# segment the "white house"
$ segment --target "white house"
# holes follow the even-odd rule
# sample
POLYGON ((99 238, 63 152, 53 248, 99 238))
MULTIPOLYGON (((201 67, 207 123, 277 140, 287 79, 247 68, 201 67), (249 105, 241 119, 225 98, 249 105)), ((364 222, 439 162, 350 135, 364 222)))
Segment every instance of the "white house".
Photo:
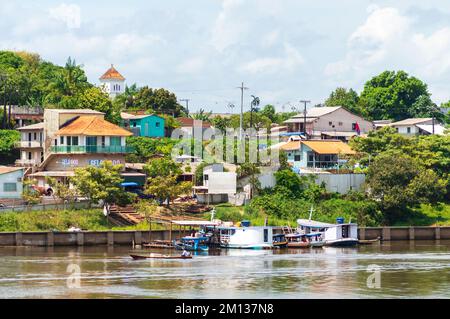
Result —
POLYGON ((302 135, 306 132, 307 136, 312 139, 337 139, 345 141, 359 134, 366 134, 374 129, 373 123, 357 115, 350 112, 341 106, 329 107, 325 106, 323 107, 314 107, 307 110, 306 117, 301 113, 284 122, 288 127, 288 134, 293 134, 302 135), (306 123, 306 131, 305 128, 305 121, 306 123))
POLYGON ((410 135, 408 136, 417 135, 428 135, 433 134, 433 121, 434 123, 434 134, 443 135, 445 128, 438 122, 432 118, 411 118, 396 122, 390 124, 390 126, 396 129, 399 134, 410 135))
POLYGON ((233 172, 224 172, 224 168, 223 164, 212 164, 205 167, 203 171, 203 186, 194 186, 194 192, 197 196, 197 200, 199 203, 214 204, 212 203, 228 202, 228 196, 236 194, 237 184, 237 174, 233 172))
POLYGON ((125 92, 125 78, 115 69, 113 65, 101 76, 99 80, 101 84, 102 89, 113 98, 125 92))
POLYGON ((0 166, 0 199, 17 199, 21 198, 23 187, 23 179, 24 169, 19 167, 14 167, 0 166))

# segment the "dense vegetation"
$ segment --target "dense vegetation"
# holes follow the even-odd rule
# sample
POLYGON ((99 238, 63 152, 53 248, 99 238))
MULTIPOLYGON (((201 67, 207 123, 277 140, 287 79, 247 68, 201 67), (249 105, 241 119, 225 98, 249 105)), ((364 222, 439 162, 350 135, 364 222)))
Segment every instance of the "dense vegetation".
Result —
MULTIPOLYGON (((328 106, 343 106, 355 113, 361 115, 369 120, 377 120, 388 119, 396 121, 414 117, 430 117, 434 116, 442 122, 449 121, 450 114, 443 114, 432 100, 426 84, 414 76, 410 76, 404 71, 385 71, 380 74, 367 81, 362 92, 358 95, 353 89, 339 88, 332 92, 325 103, 328 106)), ((442 108, 448 107, 450 101, 441 105, 442 108)))

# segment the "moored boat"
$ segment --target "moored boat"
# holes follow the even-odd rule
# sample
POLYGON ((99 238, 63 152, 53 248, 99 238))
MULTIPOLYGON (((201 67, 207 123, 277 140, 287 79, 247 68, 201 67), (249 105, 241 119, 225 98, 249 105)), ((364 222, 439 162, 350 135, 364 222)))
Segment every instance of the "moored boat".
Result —
POLYGON ((321 235, 321 238, 317 240, 320 243, 314 244, 320 246, 321 241, 324 243, 321 245, 329 246, 350 247, 358 244, 357 231, 357 224, 349 223, 345 223, 343 218, 337 218, 337 224, 333 224, 325 223, 320 222, 311 220, 299 219, 297 222, 299 226, 299 230, 307 235, 310 234, 317 233, 321 235))
POLYGON ((292 233, 294 234, 289 234, 285 235, 286 238, 288 242, 287 245, 288 248, 307 248, 311 247, 309 242, 304 234, 292 233))
POLYGON ((273 243, 272 243, 274 248, 283 248, 287 247, 288 243, 288 242, 285 235, 283 234, 276 234, 274 235, 273 236, 273 243))
POLYGON ((179 250, 196 251, 208 251, 209 249, 207 243, 210 239, 207 237, 198 237, 186 236, 188 237, 183 237, 180 242, 178 242, 174 241, 174 247, 179 250))
POLYGON ((220 243, 221 248, 253 249, 273 249, 273 227, 250 227, 219 227, 220 243))
POLYGON ((358 244, 363 245, 369 245, 378 243, 382 240, 381 239, 380 237, 375 238, 377 239, 363 240, 358 240, 358 244))
POLYGON ((154 259, 192 259, 192 256, 182 256, 164 255, 158 254, 142 255, 130 254, 130 257, 134 260, 154 259))

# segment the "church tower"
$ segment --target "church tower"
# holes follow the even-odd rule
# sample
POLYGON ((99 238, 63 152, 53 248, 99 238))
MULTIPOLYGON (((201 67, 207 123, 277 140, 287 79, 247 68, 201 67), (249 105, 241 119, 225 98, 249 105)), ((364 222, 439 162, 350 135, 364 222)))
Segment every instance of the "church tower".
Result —
POLYGON ((100 82, 103 89, 111 98, 115 98, 116 96, 125 92, 125 78, 115 69, 113 65, 111 65, 111 67, 99 78, 100 82))

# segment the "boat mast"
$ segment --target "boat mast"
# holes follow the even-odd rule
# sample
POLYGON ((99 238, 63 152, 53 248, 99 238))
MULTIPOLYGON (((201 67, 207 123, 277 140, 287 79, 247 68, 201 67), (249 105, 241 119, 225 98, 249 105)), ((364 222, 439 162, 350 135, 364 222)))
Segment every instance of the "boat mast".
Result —
POLYGON ((309 217, 309 221, 311 221, 313 212, 316 210, 313 209, 313 205, 311 205, 309 217))

